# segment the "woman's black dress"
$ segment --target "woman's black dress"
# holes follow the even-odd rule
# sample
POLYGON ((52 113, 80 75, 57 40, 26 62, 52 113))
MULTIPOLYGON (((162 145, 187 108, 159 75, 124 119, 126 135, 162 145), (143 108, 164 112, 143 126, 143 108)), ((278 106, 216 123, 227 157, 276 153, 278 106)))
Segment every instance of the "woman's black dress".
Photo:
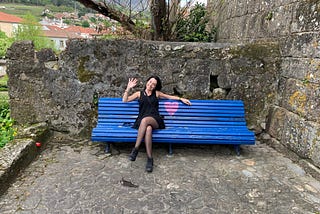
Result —
POLYGON ((139 114, 133 126, 133 128, 138 129, 140 125, 141 121, 144 117, 150 116, 154 118, 157 122, 159 126, 159 129, 164 129, 165 127, 164 121, 163 120, 159 113, 159 102, 157 96, 156 98, 156 94, 155 90, 150 96, 147 96, 145 92, 143 91, 140 92, 139 107, 139 114))

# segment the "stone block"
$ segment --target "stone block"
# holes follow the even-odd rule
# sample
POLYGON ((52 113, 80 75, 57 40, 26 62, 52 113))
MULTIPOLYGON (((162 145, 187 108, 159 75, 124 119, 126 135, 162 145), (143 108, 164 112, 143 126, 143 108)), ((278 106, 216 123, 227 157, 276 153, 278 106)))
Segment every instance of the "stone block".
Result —
POLYGON ((312 146, 310 152, 310 158, 312 161, 314 165, 319 167, 318 169, 319 171, 320 161, 320 132, 320 128, 318 124, 317 124, 315 128, 315 137, 313 139, 312 146))
POLYGON ((319 156, 319 151, 320 137, 319 132, 320 134, 320 128, 319 124, 305 120, 305 119, 297 115, 290 112, 286 112, 285 120, 281 142, 287 147, 291 149, 302 157, 305 158, 313 159, 319 163, 319 158, 316 156, 319 156))
POLYGON ((281 106, 296 114, 300 115, 308 120, 320 123, 320 105, 319 101, 320 93, 320 86, 317 84, 313 84, 306 82, 294 79, 289 79, 281 84, 285 84, 284 89, 282 92, 282 97, 281 106))
POLYGON ((282 59, 281 66, 281 76, 288 78, 291 78, 300 80, 304 82, 305 83, 313 83, 320 84, 320 59, 314 58, 298 58, 286 57, 282 59))
POLYGON ((292 18, 292 13, 294 5, 288 4, 283 4, 285 5, 280 5, 277 7, 275 6, 264 11, 261 21, 262 21, 261 28, 261 30, 266 32, 267 33, 263 36, 266 37, 280 37, 288 35, 290 32, 290 26, 292 18))
POLYGON ((318 32, 306 32, 308 33, 302 32, 304 33, 300 33, 292 34, 282 39, 279 39, 280 43, 280 47, 282 54, 283 57, 307 58, 315 58, 319 56, 320 50, 320 36, 318 32))
POLYGON ((287 110, 283 108, 275 106, 271 108, 270 113, 268 117, 267 127, 266 130, 270 135, 278 140, 281 140, 283 132, 285 122, 286 118, 286 114, 287 110))
POLYGON ((7 49, 6 57, 12 59, 10 60, 24 61, 22 62, 34 61, 35 57, 35 55, 34 46, 32 41, 20 41, 13 43, 11 47, 7 49))
POLYGON ((56 61, 57 59, 55 54, 53 50, 48 48, 46 48, 41 50, 37 52, 36 51, 36 56, 38 61, 41 62, 56 61))
POLYGON ((293 17, 291 27, 293 33, 298 32, 302 32, 319 31, 320 29, 320 15, 319 11, 320 3, 319 1, 299 1, 296 5, 296 7, 292 10, 293 12, 293 17))

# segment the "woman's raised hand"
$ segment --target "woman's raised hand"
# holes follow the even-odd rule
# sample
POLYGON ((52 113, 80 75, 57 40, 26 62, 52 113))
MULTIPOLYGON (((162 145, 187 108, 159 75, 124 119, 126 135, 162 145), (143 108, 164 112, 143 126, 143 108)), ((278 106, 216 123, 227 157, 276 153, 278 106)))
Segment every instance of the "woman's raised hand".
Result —
POLYGON ((129 80, 127 86, 127 90, 129 90, 137 85, 138 80, 135 78, 129 78, 129 80))

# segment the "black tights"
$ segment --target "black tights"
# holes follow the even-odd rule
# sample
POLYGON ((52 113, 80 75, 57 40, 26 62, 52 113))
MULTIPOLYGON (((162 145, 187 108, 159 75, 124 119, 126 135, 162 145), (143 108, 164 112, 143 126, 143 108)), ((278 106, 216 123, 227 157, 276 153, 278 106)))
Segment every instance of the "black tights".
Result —
POLYGON ((135 148, 138 149, 144 137, 146 148, 147 155, 150 159, 152 156, 152 131, 153 129, 157 129, 159 126, 156 120, 152 117, 146 117, 142 119, 138 130, 138 133, 136 141, 135 148))

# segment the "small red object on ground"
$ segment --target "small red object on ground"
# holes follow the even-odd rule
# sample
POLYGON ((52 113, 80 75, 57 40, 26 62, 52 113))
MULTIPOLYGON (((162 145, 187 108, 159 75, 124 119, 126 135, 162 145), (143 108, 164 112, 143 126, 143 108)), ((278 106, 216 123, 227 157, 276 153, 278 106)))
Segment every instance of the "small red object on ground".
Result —
POLYGON ((36 147, 41 147, 41 143, 40 142, 36 142, 36 147))

